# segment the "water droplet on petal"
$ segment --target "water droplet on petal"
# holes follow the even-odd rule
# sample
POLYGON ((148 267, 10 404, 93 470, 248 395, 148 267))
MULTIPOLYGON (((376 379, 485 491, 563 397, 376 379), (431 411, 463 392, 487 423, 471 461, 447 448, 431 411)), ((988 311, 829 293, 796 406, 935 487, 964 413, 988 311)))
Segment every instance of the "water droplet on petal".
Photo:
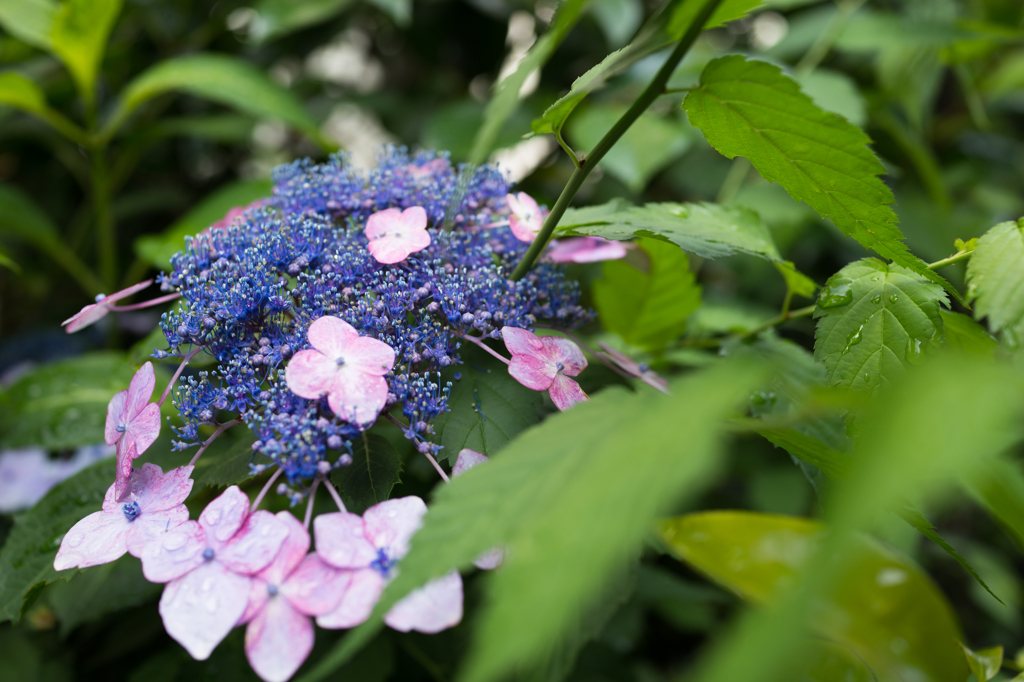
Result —
POLYGON ((187 543, 187 537, 184 533, 176 532, 171 532, 164 536, 162 545, 165 550, 174 551, 181 549, 187 543))
POLYGON ((397 512, 396 510, 392 510, 388 512, 388 517, 393 519, 397 517, 397 512))
POLYGON ((848 304, 853 300, 852 281, 846 278, 833 278, 823 290, 819 296, 818 302, 818 306, 822 308, 834 308, 843 306, 848 304))
POLYGON ((76 533, 73 535, 69 535, 67 539, 67 543, 71 548, 75 548, 81 545, 84 539, 85 535, 82 533, 76 533))
POLYGON ((221 514, 219 510, 211 510, 213 511, 207 511, 204 515, 204 519, 202 519, 206 521, 211 525, 218 525, 221 519, 221 514))
POLYGON ((206 603, 206 607, 208 611, 213 612, 217 611, 218 603, 217 598, 213 597, 208 599, 206 603))

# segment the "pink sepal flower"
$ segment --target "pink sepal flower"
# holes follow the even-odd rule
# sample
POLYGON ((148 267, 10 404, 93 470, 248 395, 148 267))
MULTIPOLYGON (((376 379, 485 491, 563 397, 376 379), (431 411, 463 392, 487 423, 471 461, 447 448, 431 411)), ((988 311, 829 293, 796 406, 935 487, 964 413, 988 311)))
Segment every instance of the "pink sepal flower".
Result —
POLYGON ((62 323, 68 333, 74 333, 93 324, 107 315, 111 310, 111 306, 119 300, 126 298, 146 288, 152 284, 153 280, 149 279, 110 295, 101 294, 96 297, 95 303, 87 305, 78 313, 69 318, 62 323))
MULTIPOLYGON (((419 528, 427 507, 419 497, 411 496, 382 502, 368 509, 362 517, 346 512, 319 515, 313 522, 318 555, 330 565, 343 570, 347 584, 341 601, 331 612, 316 618, 319 626, 334 629, 355 627, 368 618, 388 582, 393 578, 395 565, 407 553, 410 538, 419 528)), ((434 633, 456 625, 462 618, 462 582, 458 572, 452 572, 417 589, 398 602, 385 616, 385 623, 397 630, 434 633)))
POLYGON ((510 193, 505 197, 511 213, 509 219, 509 225, 515 237, 524 242, 532 242, 540 231, 543 224, 544 214, 535 200, 523 191, 515 194, 510 193))
POLYGON ((314 629, 310 617, 324 614, 334 609, 341 598, 348 581, 340 580, 341 572, 322 561, 317 554, 307 554, 310 546, 310 536, 305 527, 288 512, 282 511, 275 516, 288 528, 288 535, 275 559, 252 578, 248 605, 239 623, 248 623, 245 639, 245 651, 250 664, 259 677, 267 682, 282 682, 292 677, 308 656, 314 644, 314 629))
POLYGON ((556 407, 563 411, 589 398, 576 382, 568 377, 578 375, 587 365, 587 360, 577 345, 566 338, 548 336, 540 337, 525 329, 505 326, 501 331, 506 347, 512 356, 509 366, 510 375, 525 386, 534 390, 548 390, 556 407))
POLYGON ((603 342, 598 342, 604 353, 604 357, 624 372, 632 376, 640 379, 645 383, 662 392, 668 394, 668 382, 650 369, 644 364, 638 363, 628 356, 615 350, 603 342))
POLYGON ((114 561, 128 552, 137 557, 141 555, 146 544, 167 530, 175 528, 188 520, 189 510, 182 504, 192 490, 193 482, 190 478, 193 466, 180 467, 164 474, 158 465, 147 463, 131 477, 128 498, 122 502, 117 501, 114 483, 106 493, 101 510, 82 519, 66 533, 54 561, 54 569, 84 568, 114 561))
MULTIPOLYGON (((486 455, 467 448, 460 451, 452 471, 452 478, 457 477, 469 470, 490 460, 486 455)), ((500 547, 495 547, 479 555, 473 562, 476 567, 482 570, 493 570, 502 564, 504 557, 504 550, 500 547)))
POLYGON ((104 433, 105 443, 117 446, 117 460, 115 484, 115 499, 120 500, 126 492, 132 471, 132 460, 142 455, 158 437, 160 430, 160 406, 150 402, 155 386, 155 373, 151 362, 146 362, 134 375, 128 388, 115 394, 108 405, 104 433))
POLYGON ((351 325, 337 317, 324 316, 311 323, 308 332, 308 339, 313 348, 300 351, 294 355, 286 368, 285 377, 289 389, 302 398, 315 399, 326 393, 331 410, 342 419, 357 424, 365 424, 374 421, 387 402, 388 386, 384 377, 394 365, 395 352, 389 345, 376 339, 361 336, 351 325))
POLYGON ((427 215, 424 207, 414 206, 401 211, 397 208, 390 208, 374 213, 369 218, 364 232, 369 241, 368 249, 373 257, 381 264, 394 264, 405 260, 411 253, 420 251, 430 245, 432 239, 426 229, 427 223, 427 215))
POLYGON ((166 631, 197 660, 205 660, 216 646, 241 619, 248 605, 253 575, 265 568, 276 556, 289 533, 288 527, 271 513, 262 510, 249 514, 249 498, 236 486, 231 486, 207 506, 197 521, 188 521, 146 545, 141 554, 144 576, 152 582, 168 582, 158 606, 166 631))
POLYGON ((628 248, 632 247, 632 243, 617 241, 611 241, 598 237, 588 236, 584 237, 572 237, 552 241, 550 248, 544 256, 546 260, 557 263, 586 263, 620 259, 626 255, 628 248))

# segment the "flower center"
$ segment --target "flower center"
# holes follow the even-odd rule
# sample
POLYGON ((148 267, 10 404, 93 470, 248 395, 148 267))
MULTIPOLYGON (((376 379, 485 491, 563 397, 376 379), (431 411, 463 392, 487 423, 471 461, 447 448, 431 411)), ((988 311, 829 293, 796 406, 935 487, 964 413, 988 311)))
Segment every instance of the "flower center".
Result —
POLYGON ((130 522, 134 521, 140 514, 141 510, 137 501, 133 501, 123 505, 122 510, 126 518, 130 522))
POLYGON ((126 430, 126 425, 123 423, 118 423, 115 429, 118 433, 124 433, 126 430))
POLYGON ((268 584, 267 589, 268 594, 272 597, 276 596, 279 590, 277 585, 272 584, 268 584))
POLYGON ((558 372, 562 372, 565 368, 564 364, 562 362, 558 362, 556 365, 556 371, 558 372))
POLYGON ((396 561, 388 556, 384 549, 378 549, 377 558, 371 562, 370 566, 379 572, 382 576, 387 577, 389 574, 396 561))
POLYGON ((336 365, 340 367, 345 365, 346 363, 345 359, 343 357, 340 357, 336 358, 336 365))
POLYGON ((208 562, 214 559, 215 555, 215 552, 213 548, 208 547, 203 550, 202 557, 203 559, 208 562))

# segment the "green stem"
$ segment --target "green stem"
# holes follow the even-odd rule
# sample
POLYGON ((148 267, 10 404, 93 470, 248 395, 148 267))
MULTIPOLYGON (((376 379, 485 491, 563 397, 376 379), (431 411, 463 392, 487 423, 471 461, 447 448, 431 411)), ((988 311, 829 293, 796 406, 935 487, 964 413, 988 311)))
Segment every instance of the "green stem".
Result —
POLYGON ((682 38, 654 78, 639 97, 584 159, 573 173, 545 221, 539 233, 512 274, 512 280, 520 280, 531 268, 549 241, 560 219, 591 171, 618 140, 639 117, 664 91, 666 84, 680 62, 703 30, 704 25, 723 0, 706 0, 682 38))
POLYGON ((835 42, 839 37, 854 14, 865 4, 866 0, 849 0, 839 3, 837 12, 828 25, 797 64, 794 70, 797 76, 804 76, 814 71, 828 54, 835 42))
POLYGON ((117 282, 117 253, 116 232, 111 203, 108 168, 103 148, 91 151, 92 161, 93 205, 96 217, 98 255, 100 266, 100 275, 109 287, 115 287, 117 282))
POLYGON ((926 266, 931 270, 936 270, 967 259, 972 255, 973 251, 961 251, 953 255, 944 259, 931 263, 926 266))
POLYGON ((580 159, 564 140, 561 134, 560 130, 556 130, 554 134, 558 143, 571 159, 575 167, 579 169, 581 165, 580 159))
POLYGON ((817 305, 812 305, 792 311, 787 311, 755 328, 742 334, 739 338, 743 339, 755 336, 761 332, 793 319, 801 318, 810 316, 815 310, 817 305))

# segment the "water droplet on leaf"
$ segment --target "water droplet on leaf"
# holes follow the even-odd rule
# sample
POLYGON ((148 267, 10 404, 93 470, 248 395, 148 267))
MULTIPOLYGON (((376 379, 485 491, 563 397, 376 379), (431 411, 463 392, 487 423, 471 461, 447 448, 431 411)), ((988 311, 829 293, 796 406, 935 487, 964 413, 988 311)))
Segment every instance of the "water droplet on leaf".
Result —
POLYGON ((843 354, 848 353, 852 347, 859 344, 863 339, 863 333, 864 325, 860 325, 857 329, 848 335, 846 346, 843 351, 843 354))
POLYGON ((822 291, 818 300, 818 306, 822 308, 834 308, 843 306, 848 304, 853 300, 852 281, 846 278, 834 278, 822 291))
POLYGON ((913 364, 921 364, 922 360, 923 343, 921 339, 910 337, 908 340, 906 350, 906 357, 907 361, 913 364))
POLYGON ((871 298, 873 304, 880 304, 882 299, 881 295, 877 295, 871 298))

